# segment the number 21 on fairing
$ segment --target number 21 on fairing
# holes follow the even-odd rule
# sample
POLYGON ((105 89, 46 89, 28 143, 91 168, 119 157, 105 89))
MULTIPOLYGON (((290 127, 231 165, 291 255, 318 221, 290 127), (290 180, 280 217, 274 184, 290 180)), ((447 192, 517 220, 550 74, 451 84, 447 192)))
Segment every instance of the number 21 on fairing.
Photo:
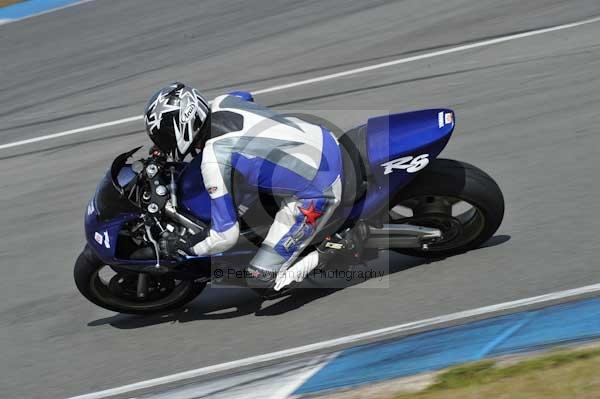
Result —
POLYGON ((388 162, 381 164, 381 166, 385 168, 384 171, 384 175, 390 174, 395 170, 406 170, 407 173, 414 173, 421 170, 429 164, 429 154, 422 154, 415 157, 409 156, 398 158, 388 162))

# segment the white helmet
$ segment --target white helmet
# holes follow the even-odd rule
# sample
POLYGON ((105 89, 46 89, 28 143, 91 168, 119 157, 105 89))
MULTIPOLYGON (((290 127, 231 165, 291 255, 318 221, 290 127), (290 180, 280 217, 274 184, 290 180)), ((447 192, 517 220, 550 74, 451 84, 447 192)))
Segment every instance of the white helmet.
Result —
POLYGON ((160 90, 152 96, 145 108, 145 118, 146 130, 150 138, 163 153, 178 161, 183 159, 201 139, 206 139, 210 133, 210 108, 208 103, 199 93, 196 89, 179 82, 177 82, 160 90))

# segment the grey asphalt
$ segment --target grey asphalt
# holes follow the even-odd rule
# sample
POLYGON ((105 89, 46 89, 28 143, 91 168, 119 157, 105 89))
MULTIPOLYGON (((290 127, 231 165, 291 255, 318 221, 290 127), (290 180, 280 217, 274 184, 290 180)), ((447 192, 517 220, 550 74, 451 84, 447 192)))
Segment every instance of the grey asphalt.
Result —
MULTIPOLYGON (((351 288, 334 292, 316 290, 288 299, 259 303, 253 294, 243 289, 209 289, 183 312, 150 318, 116 315, 93 306, 76 292, 71 275, 74 260, 84 244, 82 228, 84 206, 114 155, 146 141, 140 122, 0 151, 0 398, 64 397, 415 320, 598 282, 599 183, 600 23, 259 96, 256 101, 287 110, 318 112, 347 129, 373 113, 409 111, 420 108, 449 107, 457 111, 458 129, 443 155, 475 164, 492 174, 505 193, 507 209, 504 223, 487 247, 451 259, 429 263, 395 254, 379 262, 390 266, 389 288, 351 288)), ((527 1, 457 0, 276 2, 220 1, 100 0, 0 27, 0 144, 140 114, 147 97, 164 83, 180 78, 213 96, 232 88, 253 90, 492 37, 600 16, 598 0, 535 0, 527 1)))

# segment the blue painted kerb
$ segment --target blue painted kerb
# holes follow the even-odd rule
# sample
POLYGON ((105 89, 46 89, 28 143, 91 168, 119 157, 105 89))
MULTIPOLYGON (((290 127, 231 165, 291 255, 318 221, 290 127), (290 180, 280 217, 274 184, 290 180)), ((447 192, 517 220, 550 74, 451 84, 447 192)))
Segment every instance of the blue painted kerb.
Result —
POLYGON ((345 350, 297 389, 295 394, 304 394, 357 385, 410 375, 444 368, 461 363, 499 355, 520 352, 563 343, 600 338, 600 297, 545 308, 538 310, 521 312, 474 322, 458 326, 435 330, 381 343, 375 343, 345 350))
POLYGON ((17 3, 4 7, 0 8, 0 20, 12 20, 19 19, 36 14, 78 2, 81 0, 30 0, 18 3, 17 3))

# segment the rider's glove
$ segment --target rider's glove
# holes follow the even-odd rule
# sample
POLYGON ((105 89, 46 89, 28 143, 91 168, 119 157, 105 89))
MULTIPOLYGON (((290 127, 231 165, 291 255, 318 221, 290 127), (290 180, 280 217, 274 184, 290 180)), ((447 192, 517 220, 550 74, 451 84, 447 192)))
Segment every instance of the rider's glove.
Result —
POLYGON ((163 255, 167 257, 175 260, 179 262, 185 260, 187 256, 195 255, 192 248, 195 243, 184 237, 174 234, 170 234, 169 236, 162 239, 160 243, 161 248, 161 252, 163 252, 163 255))

